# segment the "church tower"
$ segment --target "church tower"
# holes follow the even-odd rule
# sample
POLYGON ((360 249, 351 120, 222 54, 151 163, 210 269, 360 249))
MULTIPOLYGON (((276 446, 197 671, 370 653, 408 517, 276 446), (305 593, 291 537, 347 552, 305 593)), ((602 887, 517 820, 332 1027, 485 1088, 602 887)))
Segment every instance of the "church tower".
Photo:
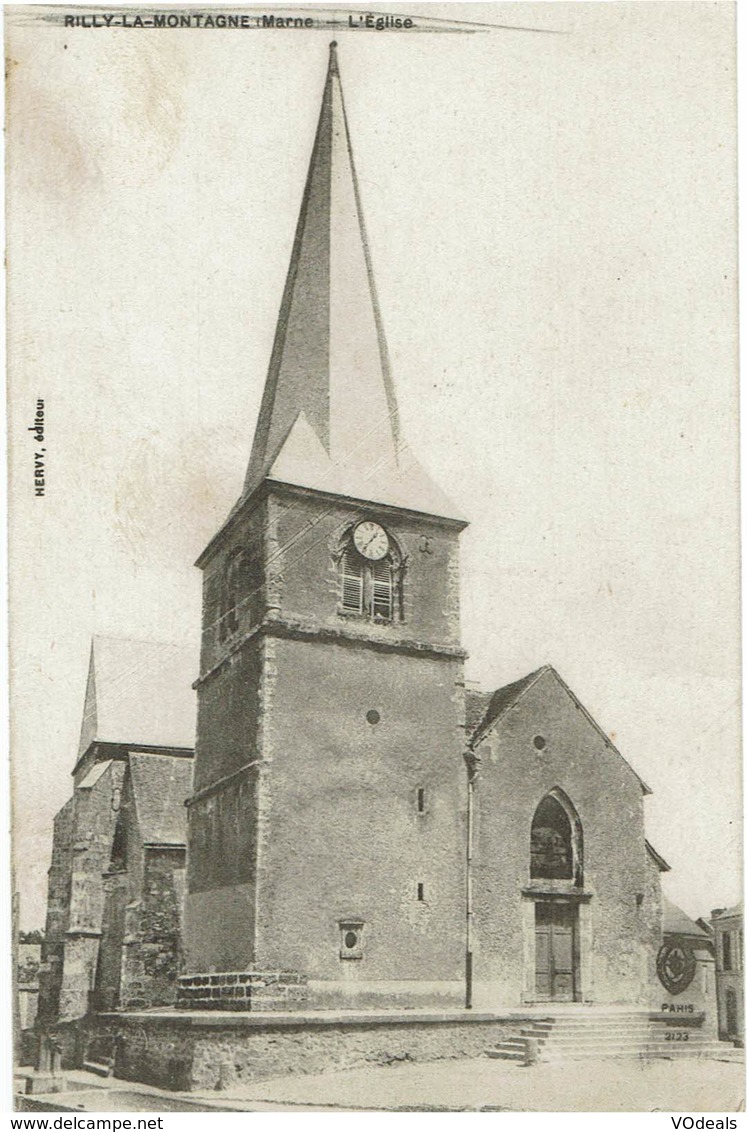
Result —
POLYGON ((189 806, 189 853, 186 925, 187 999, 241 1009, 241 987, 277 972, 307 980, 309 1002, 353 1005, 461 1000, 464 967, 465 861, 464 689, 458 603, 458 539, 465 524, 404 443, 374 283, 334 44, 243 496, 197 562, 205 577, 194 791, 189 806), (229 980, 196 978, 228 972, 229 980))

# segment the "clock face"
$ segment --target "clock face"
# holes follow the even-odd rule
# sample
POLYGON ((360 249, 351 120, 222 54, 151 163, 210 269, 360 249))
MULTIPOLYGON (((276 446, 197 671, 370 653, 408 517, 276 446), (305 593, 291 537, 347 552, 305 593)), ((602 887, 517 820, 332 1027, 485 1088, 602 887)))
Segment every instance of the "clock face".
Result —
POLYGON ((384 558, 389 549, 389 540, 386 532, 379 524, 372 521, 363 521, 355 529, 353 535, 354 544, 359 553, 367 559, 374 561, 384 558))

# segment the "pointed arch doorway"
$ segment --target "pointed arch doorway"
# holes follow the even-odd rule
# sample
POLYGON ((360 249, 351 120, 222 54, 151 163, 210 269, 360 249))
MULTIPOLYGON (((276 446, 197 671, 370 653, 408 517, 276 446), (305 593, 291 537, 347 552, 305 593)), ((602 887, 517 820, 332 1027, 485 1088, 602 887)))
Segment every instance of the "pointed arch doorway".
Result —
POLYGON ((580 912, 583 894, 583 833, 578 815, 569 799, 558 787, 543 797, 536 809, 532 820, 530 846, 530 884, 523 894, 529 898, 528 946, 526 980, 528 996, 533 1001, 573 1002, 581 1000, 581 963, 582 939, 580 912))

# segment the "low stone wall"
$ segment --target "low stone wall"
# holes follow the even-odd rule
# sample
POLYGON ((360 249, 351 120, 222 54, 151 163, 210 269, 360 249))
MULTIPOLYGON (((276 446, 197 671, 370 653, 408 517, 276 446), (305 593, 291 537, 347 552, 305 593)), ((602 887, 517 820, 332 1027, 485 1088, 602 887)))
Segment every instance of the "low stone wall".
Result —
POLYGON ((408 1061, 419 1062, 479 1056, 496 1043, 518 1034, 526 1019, 467 1013, 419 1014, 304 1015, 299 1013, 279 1015, 182 1013, 143 1013, 98 1015, 94 1023, 100 1037, 107 1035, 115 1051, 115 1076, 177 1090, 210 1089, 236 1082, 408 1061))

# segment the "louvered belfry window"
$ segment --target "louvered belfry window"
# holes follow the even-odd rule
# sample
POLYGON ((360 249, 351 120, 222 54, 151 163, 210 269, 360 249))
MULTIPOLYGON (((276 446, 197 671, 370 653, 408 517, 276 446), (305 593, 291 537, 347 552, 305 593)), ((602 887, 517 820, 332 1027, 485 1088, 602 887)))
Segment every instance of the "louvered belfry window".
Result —
POLYGON ((388 560, 384 560, 371 565, 371 604, 374 617, 391 620, 393 615, 393 598, 392 569, 388 560))
POLYGON ((353 546, 349 546, 342 553, 339 560, 341 607, 341 612, 364 615, 376 620, 393 621, 395 614, 395 599, 396 595, 394 566, 389 556, 378 562, 368 562, 360 556, 353 546))
POLYGON ((341 574, 342 607, 345 612, 364 613, 364 565, 359 556, 351 549, 347 549, 342 553, 340 566, 341 574))

